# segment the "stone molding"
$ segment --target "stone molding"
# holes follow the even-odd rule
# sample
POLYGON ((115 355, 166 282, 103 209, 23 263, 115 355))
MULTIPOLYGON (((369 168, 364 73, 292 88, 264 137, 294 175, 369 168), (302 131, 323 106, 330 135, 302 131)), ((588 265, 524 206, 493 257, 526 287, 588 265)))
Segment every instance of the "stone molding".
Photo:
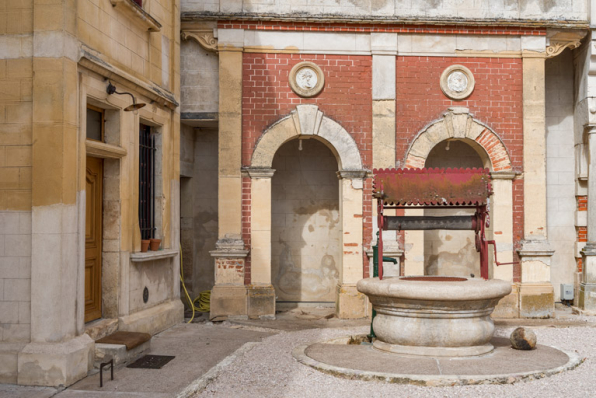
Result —
POLYGON ((127 155, 127 150, 119 146, 109 144, 97 141, 87 139, 85 143, 86 145, 86 155, 95 155, 96 157, 103 158, 119 159, 127 155))
POLYGON ((500 171, 496 172, 490 172, 490 175, 493 180, 512 180, 516 178, 520 173, 512 171, 500 171))
POLYGON ((213 29, 195 29, 191 30, 189 29, 187 30, 181 30, 181 36, 182 40, 187 40, 192 39, 198 43, 201 47, 207 51, 218 53, 218 41, 214 34, 213 29))
POLYGON ((586 35, 586 31, 574 32, 558 32, 551 36, 549 40, 549 44, 546 48, 546 58, 551 58, 556 56, 562 53, 566 48, 570 48, 572 50, 578 48, 581 44, 581 39, 586 35))
POLYGON ((337 172, 338 178, 343 179, 362 179, 366 178, 368 174, 368 170, 342 170, 337 172))
POLYGON ((546 240, 524 240, 521 242, 522 246, 517 252, 522 260, 523 261, 529 261, 536 260, 540 261, 549 266, 550 266, 550 261, 555 252, 551 247, 550 243, 546 240))
POLYGON ((161 31, 162 25, 154 18, 141 7, 132 0, 110 0, 113 7, 117 7, 122 5, 124 9, 128 12, 135 18, 134 21, 139 23, 145 27, 151 32, 157 32, 161 31))
POLYGON ((246 174, 252 179, 261 179, 272 178, 276 170, 275 169, 253 168, 252 168, 247 167, 242 170, 246 172, 246 174))
POLYGON ((581 255, 586 256, 596 256, 596 242, 587 242, 581 251, 581 255))
POLYGON ((442 118, 434 121, 421 130, 412 143, 406 154, 404 163, 406 168, 423 168, 427 157, 433 147, 443 141, 450 139, 458 139, 469 140, 483 148, 491 164, 491 172, 511 171, 512 167, 509 154, 504 144, 498 135, 489 127, 474 118, 467 108, 461 107, 453 107, 443 114, 442 118))
MULTIPOLYGON (((181 12, 181 18, 183 22, 207 20, 230 21, 236 21, 240 19, 244 21, 271 21, 325 23, 348 23, 383 24, 430 25, 445 26, 445 17, 427 18, 396 16, 377 15, 349 16, 342 14, 332 14, 328 13, 310 14, 297 13, 289 14, 254 12, 218 12, 196 11, 181 12)), ((512 19, 500 24, 492 18, 470 18, 454 20, 448 25, 463 26, 495 26, 518 27, 532 27, 582 29, 589 29, 589 23, 585 21, 564 21, 553 19, 528 19, 524 18, 512 19)))
POLYGON ((178 249, 165 249, 163 250, 154 251, 131 253, 130 256, 131 262, 137 263, 142 262, 154 261, 156 260, 172 258, 178 255, 179 252, 178 249))
POLYGON ((299 105, 289 115, 280 120, 265 131, 258 140, 253 151, 250 169, 270 169, 276 152, 285 142, 296 138, 305 139, 314 138, 326 144, 337 157, 340 170, 363 170, 361 157, 356 143, 352 136, 337 122, 325 116, 316 105, 299 105))
POLYGON ((161 106, 166 106, 171 109, 176 109, 179 104, 174 94, 156 85, 152 82, 147 81, 143 81, 133 76, 111 64, 107 61, 101 58, 101 54, 96 54, 95 51, 83 45, 81 49, 81 57, 78 62, 81 66, 93 71, 117 84, 119 83, 131 86, 141 94, 154 101, 161 106))

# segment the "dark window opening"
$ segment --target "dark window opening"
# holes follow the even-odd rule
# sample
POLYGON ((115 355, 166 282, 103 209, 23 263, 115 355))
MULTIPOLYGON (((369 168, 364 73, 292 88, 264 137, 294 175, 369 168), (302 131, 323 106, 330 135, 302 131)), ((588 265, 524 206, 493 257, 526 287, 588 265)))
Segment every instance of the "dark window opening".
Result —
POLYGON ((104 110, 90 105, 88 105, 86 115, 86 138, 92 140, 104 142, 104 127, 105 123, 104 110))
POLYGON ((142 124, 140 125, 139 148, 139 221, 142 240, 154 238, 155 228, 155 206, 154 202, 155 192, 155 154, 156 150, 155 143, 155 138, 151 131, 151 127, 142 124))

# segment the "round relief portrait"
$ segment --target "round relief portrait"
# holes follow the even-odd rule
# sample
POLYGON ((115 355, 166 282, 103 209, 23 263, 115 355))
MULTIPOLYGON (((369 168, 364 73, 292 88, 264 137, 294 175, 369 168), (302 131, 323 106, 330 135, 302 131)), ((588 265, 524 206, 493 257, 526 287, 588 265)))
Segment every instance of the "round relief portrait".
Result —
POLYGON ((443 72, 441 77, 440 84, 443 93, 448 97, 455 100, 461 100, 466 98, 473 92, 475 83, 474 77, 469 69, 460 65, 452 65, 443 72))
POLYGON ((324 79, 323 70, 315 64, 311 62, 300 62, 293 67, 289 75, 289 85, 295 93, 303 97, 311 97, 320 93, 324 85, 324 79))

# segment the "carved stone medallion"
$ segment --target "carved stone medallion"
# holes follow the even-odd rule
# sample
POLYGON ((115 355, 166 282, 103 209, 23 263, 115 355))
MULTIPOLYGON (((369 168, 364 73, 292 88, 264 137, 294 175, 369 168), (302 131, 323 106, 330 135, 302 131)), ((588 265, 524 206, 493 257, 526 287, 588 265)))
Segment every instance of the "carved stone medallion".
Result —
POLYGON ((289 76, 289 85, 296 94, 303 97, 311 97, 320 93, 324 85, 324 74, 320 67, 311 62, 306 61, 296 64, 291 70, 289 76))
POLYGON ((461 65, 453 65, 444 70, 441 76, 440 85, 443 92, 447 97, 456 100, 461 100, 466 98, 473 92, 475 84, 475 80, 473 75, 469 69, 461 65))

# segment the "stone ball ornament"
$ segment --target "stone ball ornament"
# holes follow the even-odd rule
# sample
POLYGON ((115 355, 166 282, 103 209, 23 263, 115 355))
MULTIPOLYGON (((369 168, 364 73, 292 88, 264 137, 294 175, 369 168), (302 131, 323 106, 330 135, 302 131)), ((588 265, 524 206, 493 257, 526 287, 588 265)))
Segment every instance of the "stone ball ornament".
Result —
POLYGON ((305 61, 297 64, 291 69, 289 76, 289 84, 292 90, 298 95, 302 97, 311 97, 315 96, 321 92, 324 86, 325 78, 322 69, 313 62, 305 61))
POLYGON ((521 350, 531 350, 535 348, 537 342, 537 338, 535 334, 532 330, 521 327, 517 327, 511 334, 510 337, 510 341, 514 349, 521 350))
POLYGON ((444 94, 448 97, 454 100, 462 100, 470 96, 474 89, 475 85, 475 80, 471 71, 467 68, 461 65, 451 65, 443 71, 440 80, 440 86, 444 94))

